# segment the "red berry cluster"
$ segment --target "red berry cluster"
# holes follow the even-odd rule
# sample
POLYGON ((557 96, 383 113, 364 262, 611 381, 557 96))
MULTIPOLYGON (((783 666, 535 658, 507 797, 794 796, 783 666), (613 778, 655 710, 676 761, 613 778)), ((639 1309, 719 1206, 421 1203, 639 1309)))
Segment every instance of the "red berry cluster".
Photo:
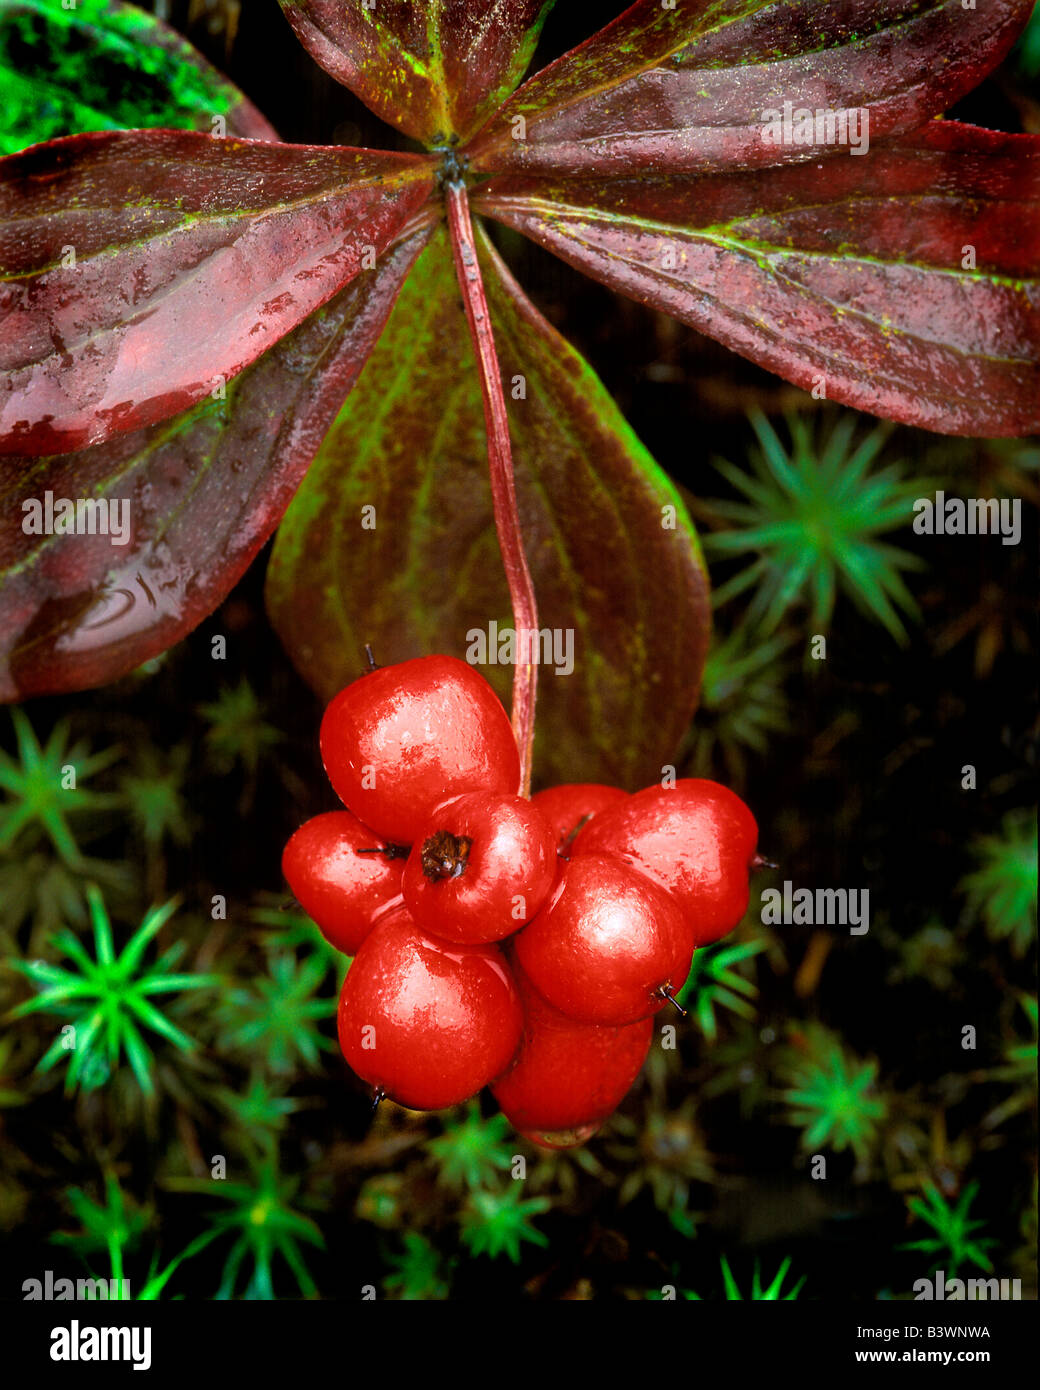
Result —
POLYGON ((549 1148, 584 1142, 621 1102, 650 1049, 653 1017, 685 983, 694 950, 733 929, 746 911, 758 829, 747 807, 730 790, 707 780, 683 780, 631 794, 595 783, 554 787, 527 799, 517 794, 521 768, 509 719, 489 684, 474 668, 450 656, 431 656, 376 669, 344 689, 328 706, 320 730, 321 753, 331 784, 349 810, 318 815, 293 834, 283 854, 283 871, 296 897, 333 946, 355 957, 344 983, 338 1014, 339 1043, 350 1066, 380 1094, 414 1109, 449 1108, 488 1086, 518 1131, 549 1148))

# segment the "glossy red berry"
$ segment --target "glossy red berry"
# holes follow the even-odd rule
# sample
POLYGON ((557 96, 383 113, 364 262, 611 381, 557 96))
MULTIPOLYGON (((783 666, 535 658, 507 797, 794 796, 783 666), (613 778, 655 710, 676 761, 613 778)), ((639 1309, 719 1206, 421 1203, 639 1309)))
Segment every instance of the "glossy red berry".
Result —
POLYGON ((491 1087, 503 1112, 516 1128, 547 1147, 564 1147, 588 1137, 588 1133, 613 1112, 633 1083, 648 1053, 654 1025, 651 1017, 619 1028, 583 1023, 570 1019, 542 999, 520 968, 513 972, 524 1007, 524 1033, 520 1051, 512 1068, 491 1087), (561 1131, 579 1132, 585 1137, 574 1140, 561 1131))
POLYGON ((575 839, 572 855, 612 853, 620 855, 673 894, 686 915, 698 947, 717 940, 741 922, 749 902, 749 870, 756 851, 758 828, 754 818, 742 800, 722 785, 703 779, 686 779, 668 788, 656 786, 638 792, 598 815, 575 839))
POLYGON ((529 1131, 518 1129, 518 1133, 524 1138, 541 1147, 552 1150, 568 1149, 582 1146, 595 1135, 601 1126, 597 1123, 581 1126, 574 1129, 557 1131, 533 1130, 529 1131))
POLYGON ((282 871, 291 889, 303 909, 313 919, 332 946, 349 955, 354 954, 377 921, 402 902, 401 885, 405 856, 398 847, 387 845, 348 811, 323 813, 304 823, 292 836, 283 850, 282 871))
POLYGON ((520 780, 519 757, 508 716, 487 680, 466 662, 439 654, 373 670, 347 687, 330 702, 321 724, 320 741, 322 758, 332 786, 349 809, 376 832, 394 842, 411 845, 434 806, 448 798, 478 789, 516 795, 520 780))
POLYGON ((543 998, 573 1020, 617 1026, 636 1022, 657 1012, 667 1001, 668 991, 678 992, 688 976, 693 950, 692 935, 677 904, 661 887, 617 857, 591 853, 572 859, 542 910, 516 938, 515 951, 520 965, 543 998))
POLYGON ((521 1041, 523 1018, 519 996, 509 968, 497 947, 437 945, 418 928, 403 908, 379 924, 360 947, 344 982, 337 1016, 341 1050, 352 1069, 381 1093, 405 1106, 421 1110, 447 1108, 469 1098, 508 1068, 521 1041))
POLYGON ((583 823, 606 808, 626 799, 627 793, 618 788, 602 784, 563 784, 542 790, 532 797, 532 801, 555 828, 558 845, 564 842, 583 823))
POLYGON ((476 791, 456 798, 439 807, 422 826, 404 869, 402 889, 406 905, 422 930, 452 943, 472 944, 500 940, 516 931, 539 911, 554 883, 558 861, 553 830, 540 811, 524 798, 476 791))

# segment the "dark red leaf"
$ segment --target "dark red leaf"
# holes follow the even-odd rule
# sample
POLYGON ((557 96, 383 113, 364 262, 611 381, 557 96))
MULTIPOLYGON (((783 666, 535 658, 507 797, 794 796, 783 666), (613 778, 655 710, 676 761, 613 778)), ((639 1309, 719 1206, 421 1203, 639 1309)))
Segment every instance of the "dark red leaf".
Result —
POLYGON ((386 248, 429 195, 431 163, 424 157, 346 149, 245 142, 177 131, 119 131, 68 137, 0 160, 0 453, 54 453, 77 449, 168 418, 210 394, 216 378, 230 379, 319 307, 386 248))
POLYGON ((677 174, 596 182, 500 177, 481 189, 474 206, 516 228, 610 287, 676 317, 808 390, 879 415, 953 435, 1017 435, 1040 430, 1040 137, 997 134, 954 123, 933 122, 908 138, 876 147, 863 159, 834 153, 811 164, 715 175, 677 174))
POLYGON ((447 141, 453 134, 463 140, 511 93, 530 62, 542 24, 554 0, 380 0, 371 4, 348 0, 279 0, 301 42, 321 66, 354 92, 380 117, 426 145, 447 141))
POLYGON ((0 458, 0 699, 17 700, 43 693, 87 688, 114 680, 179 640, 218 605, 272 532, 380 332, 402 282, 429 233, 423 229, 400 244, 230 383, 225 401, 208 400, 178 418, 91 449, 55 458, 0 458), (36 509, 23 505, 34 498, 43 509, 50 491, 54 516, 59 499, 124 503, 114 514, 116 524, 128 514, 130 529, 127 545, 113 545, 109 534, 26 534, 36 509))
POLYGON ((1006 53, 1029 18, 1033 0, 980 0, 976 8, 965 9, 960 0, 681 0, 671 9, 656 0, 640 0, 613 23, 525 83, 481 135, 471 158, 475 168, 593 174, 728 167, 783 163, 816 157, 805 145, 776 145, 763 136, 768 112, 802 108, 834 112, 867 109, 870 140, 915 129, 977 85, 1006 53), (516 138, 518 115, 527 123, 521 139, 516 138))

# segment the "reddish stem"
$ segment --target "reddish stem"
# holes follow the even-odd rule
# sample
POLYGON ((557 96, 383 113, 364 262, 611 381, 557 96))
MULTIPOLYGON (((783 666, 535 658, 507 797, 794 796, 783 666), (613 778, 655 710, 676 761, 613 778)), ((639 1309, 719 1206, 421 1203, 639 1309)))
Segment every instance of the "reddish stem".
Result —
POLYGON ((528 795, 530 790, 537 680, 536 648, 538 625, 536 597, 526 559, 516 497, 511 446, 506 405, 490 316, 476 250, 466 188, 460 180, 445 183, 449 230, 457 275, 479 368, 487 434, 491 490, 496 531, 509 589, 518 650, 513 683, 512 723, 521 759, 521 794, 528 795))

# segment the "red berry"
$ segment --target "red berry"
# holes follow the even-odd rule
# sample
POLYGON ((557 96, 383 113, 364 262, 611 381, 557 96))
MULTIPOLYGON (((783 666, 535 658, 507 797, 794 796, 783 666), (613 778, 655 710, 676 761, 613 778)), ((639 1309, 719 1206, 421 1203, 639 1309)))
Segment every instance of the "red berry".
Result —
POLYGON ((349 685, 332 700, 322 720, 320 742, 322 758, 331 783, 343 802, 367 825, 394 842, 412 845, 429 813, 443 800, 469 791, 486 790, 515 795, 521 782, 519 756, 508 717, 489 683, 470 665, 451 656, 433 655, 374 670, 349 685))
POLYGON ((401 1105, 420 1110, 447 1108, 469 1098, 503 1072, 515 1056, 522 1034, 523 1017, 518 993, 507 964, 496 947, 437 945, 421 932, 403 908, 378 925, 361 946, 346 976, 339 1004, 338 1025, 340 1045, 347 1062, 360 1077, 401 1105))
POLYGON ((554 883, 558 860, 552 827, 530 801, 520 797, 474 791, 439 806, 420 830, 404 869, 402 889, 406 905, 421 929, 449 942, 471 944, 500 940, 518 929, 538 912, 554 883))
POLYGON ((692 936, 679 908, 668 893, 619 858, 592 853, 570 861, 544 908, 515 940, 517 960, 543 998, 570 1018, 589 1023, 623 1025, 647 1018, 666 1004, 666 990, 679 991, 688 976, 693 948, 692 936))
POLYGON ((558 844, 566 840, 578 826, 609 806, 626 799, 627 793, 618 788, 600 784, 565 784, 541 790, 532 797, 533 802, 554 827, 558 844))
POLYGON ((536 1135, 536 1142, 555 1147, 562 1136, 555 1132, 594 1128, 613 1112, 633 1083, 649 1050, 654 1024, 650 1017, 619 1028, 578 1022, 565 1016, 542 999, 518 967, 513 973, 524 1005, 524 1034, 519 1055, 513 1067, 491 1087, 494 1095, 510 1122, 521 1132, 536 1135), (556 1135, 555 1142, 549 1142, 548 1131, 556 1135))
POLYGON ((679 780, 671 787, 654 786, 637 793, 597 816, 576 838, 572 852, 575 857, 588 853, 620 854, 676 897, 700 946, 715 941, 735 927, 745 915, 749 900, 749 870, 757 845, 758 829, 754 817, 737 795, 715 782, 700 779, 679 780))
POLYGON ((541 1147, 554 1150, 574 1148, 584 1145, 600 1128, 600 1124, 589 1124, 574 1129, 559 1131, 532 1131, 518 1130, 518 1134, 541 1147))
POLYGON ((282 855, 282 870, 295 897, 334 948, 353 956, 375 923, 395 905, 400 905, 403 858, 348 811, 322 813, 303 824, 290 838, 282 855), (362 853, 358 851, 377 848, 390 853, 362 853))

